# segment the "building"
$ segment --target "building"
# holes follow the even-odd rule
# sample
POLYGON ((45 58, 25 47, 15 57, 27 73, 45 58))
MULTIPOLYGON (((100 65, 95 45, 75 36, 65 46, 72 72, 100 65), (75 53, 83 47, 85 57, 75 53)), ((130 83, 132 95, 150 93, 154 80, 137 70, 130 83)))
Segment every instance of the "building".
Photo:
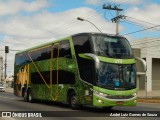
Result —
POLYGON ((2 82, 3 72, 3 59, 4 58, 0 57, 0 84, 2 82))
POLYGON ((7 76, 6 79, 6 88, 11 87, 13 87, 13 78, 14 80, 13 76, 7 76))
MULTIPOLYGON (((140 90, 144 90, 147 89, 147 91, 158 90, 160 90, 160 46, 160 38, 145 38, 143 39, 137 40, 130 42, 133 49, 133 50, 135 57, 139 57, 144 59, 145 61, 146 59, 147 66, 146 79, 147 77, 146 82, 144 75, 141 75, 139 80, 138 83, 138 87, 140 90)), ((138 72, 142 70, 142 67, 139 62, 137 65, 138 72)))

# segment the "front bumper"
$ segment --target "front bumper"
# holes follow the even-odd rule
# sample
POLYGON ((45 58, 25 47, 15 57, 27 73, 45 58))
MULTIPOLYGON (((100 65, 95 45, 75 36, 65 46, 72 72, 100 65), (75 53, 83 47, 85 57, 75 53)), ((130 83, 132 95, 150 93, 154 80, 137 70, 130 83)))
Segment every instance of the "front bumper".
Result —
POLYGON ((93 106, 102 107, 117 106, 135 106, 137 102, 137 96, 135 96, 129 99, 111 99, 101 96, 97 94, 93 94, 93 106))

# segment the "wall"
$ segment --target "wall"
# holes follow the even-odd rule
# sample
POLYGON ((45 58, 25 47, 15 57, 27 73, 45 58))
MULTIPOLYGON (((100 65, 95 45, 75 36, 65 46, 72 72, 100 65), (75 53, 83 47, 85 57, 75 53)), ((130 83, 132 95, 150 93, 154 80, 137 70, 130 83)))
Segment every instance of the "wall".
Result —
POLYGON ((152 90, 160 90, 160 59, 153 58, 152 63, 152 90))
MULTIPOLYGON (((158 90, 160 90, 160 46, 159 48, 160 44, 160 37, 158 38, 145 38, 137 40, 133 40, 131 43, 132 48, 136 49, 140 49, 140 57, 146 60, 147 66, 147 73, 146 71, 147 79, 147 91, 158 90)), ((144 77, 142 76, 140 76, 139 85, 139 89, 140 89, 144 90, 145 88, 145 84, 144 77)), ((141 69, 141 66, 139 65, 137 65, 138 70, 141 69)), ((134 54, 137 56, 137 53, 134 54)))
POLYGON ((3 69, 3 59, 4 58, 0 57, 0 82, 2 82, 3 69))

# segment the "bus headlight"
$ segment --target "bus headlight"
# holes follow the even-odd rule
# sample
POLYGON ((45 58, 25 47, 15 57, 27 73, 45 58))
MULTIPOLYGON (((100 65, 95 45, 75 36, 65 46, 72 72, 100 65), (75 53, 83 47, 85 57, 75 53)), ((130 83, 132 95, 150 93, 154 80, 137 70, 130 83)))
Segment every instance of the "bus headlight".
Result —
POLYGON ((94 94, 104 97, 111 96, 109 95, 101 92, 95 91, 97 90, 90 89, 94 94))
POLYGON ((135 93, 131 95, 136 96, 137 96, 137 93, 135 93))
POLYGON ((98 103, 104 104, 103 100, 99 99, 97 99, 98 103))

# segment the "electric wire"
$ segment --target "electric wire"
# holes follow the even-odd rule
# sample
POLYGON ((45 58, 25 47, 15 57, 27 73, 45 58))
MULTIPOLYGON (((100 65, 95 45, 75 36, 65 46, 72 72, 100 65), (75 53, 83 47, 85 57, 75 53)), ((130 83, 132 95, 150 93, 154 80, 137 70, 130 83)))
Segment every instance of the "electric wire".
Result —
MULTIPOLYGON (((143 22, 143 24, 142 23, 138 23, 134 21, 131 21, 129 19, 124 19, 130 22, 130 23, 132 22, 134 24, 142 27, 150 27, 150 25, 154 26, 153 25, 156 25, 156 24, 153 24, 148 22, 147 21, 139 20, 139 19, 135 19, 136 18, 128 17, 128 16, 125 16, 126 18, 130 18, 136 20, 136 21, 140 21, 143 22), (146 23, 145 26, 144 23, 146 23), (149 25, 149 24, 151 24, 149 25)), ((154 30, 160 31, 160 29, 159 28, 153 28, 154 30)))
POLYGON ((122 36, 126 36, 127 35, 136 33, 144 31, 158 27, 160 27, 160 25, 157 25, 143 29, 135 31, 128 33, 127 33, 122 36))
POLYGON ((109 20, 106 16, 106 10, 105 8, 104 15, 105 21, 108 22, 112 20, 109 20))

